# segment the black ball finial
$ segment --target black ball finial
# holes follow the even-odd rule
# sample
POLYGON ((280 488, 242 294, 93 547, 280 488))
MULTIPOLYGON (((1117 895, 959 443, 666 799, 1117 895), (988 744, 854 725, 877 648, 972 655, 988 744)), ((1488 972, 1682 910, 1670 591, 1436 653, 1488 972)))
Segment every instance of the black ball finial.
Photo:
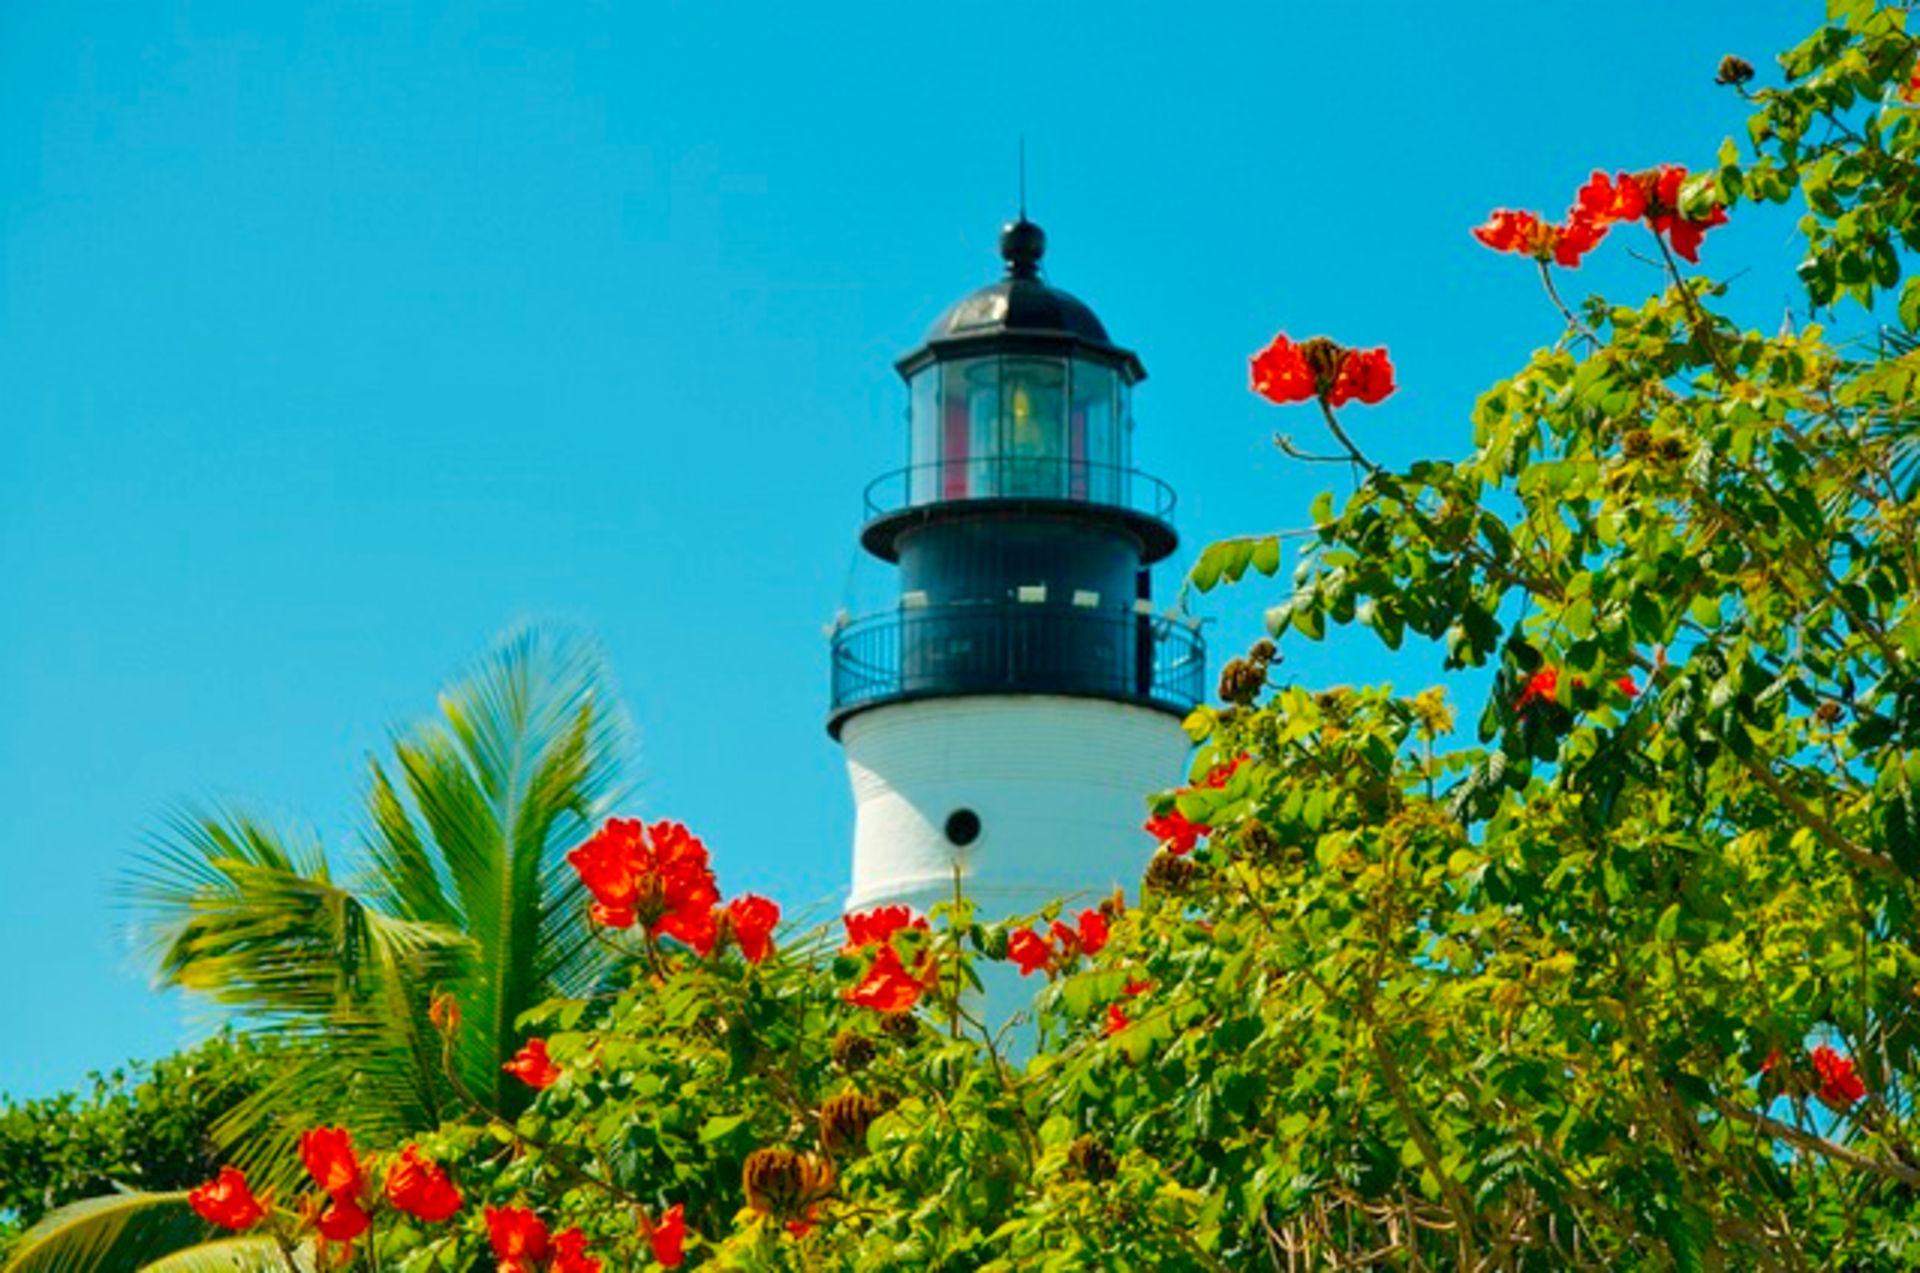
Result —
POLYGON ((1007 264, 1008 276, 1015 278, 1037 278, 1038 267, 1046 246, 1046 237, 1041 227, 1023 217, 1004 226, 1000 238, 1000 253, 1007 264))

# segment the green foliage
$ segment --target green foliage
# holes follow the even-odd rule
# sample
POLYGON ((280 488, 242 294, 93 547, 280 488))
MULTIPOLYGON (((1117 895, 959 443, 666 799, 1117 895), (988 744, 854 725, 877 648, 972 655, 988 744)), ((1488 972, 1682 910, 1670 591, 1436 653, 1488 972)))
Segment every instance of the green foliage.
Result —
MULTIPOLYGON (((980 977, 1011 980, 1008 927, 980 924, 964 901, 893 942, 926 991, 915 1012, 887 1018, 843 998, 875 956, 791 936, 761 965, 642 944, 605 971, 598 994, 554 976, 554 997, 503 1023, 498 999, 463 991, 468 1020, 447 1050, 451 1076, 522 1028, 545 1034, 562 1076, 528 1105, 479 1100, 420 1144, 453 1169, 470 1206, 444 1228, 381 1220, 375 1241, 383 1270, 485 1266, 484 1206, 532 1206, 555 1228, 578 1224, 611 1269, 650 1267, 644 1221, 685 1206, 689 1264, 732 1269, 1230 1269, 1264 1267, 1579 1269, 1909 1268, 1920 1262, 1920 1153, 1913 1080, 1920 1063, 1920 471, 1913 342, 1896 331, 1845 343, 1811 321, 1764 336, 1715 312, 1725 287, 1671 266, 1666 289, 1636 306, 1594 298, 1567 310, 1561 338, 1479 399, 1465 455, 1365 473, 1347 498, 1318 500, 1291 589, 1268 613, 1279 640, 1356 627, 1390 646, 1421 637, 1444 668, 1492 672, 1464 745, 1444 694, 1281 686, 1263 701, 1194 713, 1195 781, 1153 804, 1209 829, 1190 855, 1163 849, 1097 955, 1057 947, 1033 1014, 1038 1046, 1011 1049, 973 1016, 980 977)), ((1835 0, 1827 27, 1783 58, 1784 84, 1752 89, 1751 154, 1730 143, 1682 202, 1803 199, 1807 295, 1817 311, 1897 291, 1919 230, 1920 115, 1899 100, 1916 66, 1903 9, 1835 0)), ((1281 536, 1253 536, 1208 548, 1193 573, 1199 589, 1279 572, 1281 536)), ((402 834, 381 859, 418 902, 379 910, 405 922, 445 923, 402 834)), ((476 934, 508 968, 522 924, 514 910, 476 934)), ((467 825, 435 806, 429 826, 467 825)))
POLYGON ((0 1259, 18 1236, 54 1208, 121 1189, 176 1191, 201 1183, 221 1165, 210 1131, 218 1120, 265 1084, 281 1051, 270 1039, 222 1034, 178 1055, 92 1077, 82 1091, 0 1105, 0 1240, 0 1259))

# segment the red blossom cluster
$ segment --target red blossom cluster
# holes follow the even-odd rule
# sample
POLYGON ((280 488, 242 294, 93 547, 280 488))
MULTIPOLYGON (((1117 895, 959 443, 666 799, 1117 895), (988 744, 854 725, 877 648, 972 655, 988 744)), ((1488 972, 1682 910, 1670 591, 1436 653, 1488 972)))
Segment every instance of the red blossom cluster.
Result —
POLYGON ((1212 832, 1210 826, 1193 822, 1175 808, 1165 813, 1152 816, 1143 823, 1143 829, 1157 840, 1170 852, 1177 856, 1191 852, 1199 840, 1212 832))
MULTIPOLYGON (((1102 1035, 1109 1036, 1118 1034, 1132 1024, 1123 1004, 1117 1001, 1108 1005, 1102 1035)), ((1128 998, 1135 998, 1144 995, 1153 989, 1156 983, 1150 980, 1140 979, 1128 980, 1123 989, 1123 995, 1128 998)))
POLYGON ((759 964, 773 949, 771 937, 781 915, 777 903, 748 893, 719 908, 719 892, 704 844, 679 823, 663 820, 648 826, 636 819, 610 819, 598 832, 566 855, 594 899, 590 912, 594 922, 621 930, 639 924, 650 937, 668 936, 685 944, 704 957, 730 939, 750 963, 759 964))
POLYGON ((1471 230, 1474 237, 1487 247, 1575 269, 1585 254, 1598 244, 1616 222, 1644 220, 1653 232, 1669 241, 1676 255, 1697 264, 1699 247, 1706 231, 1727 221, 1724 208, 1715 204, 1704 218, 1687 218, 1680 213, 1680 193, 1689 173, 1680 165, 1663 165, 1637 173, 1620 172, 1613 177, 1597 170, 1579 191, 1563 222, 1547 222, 1533 212, 1497 208, 1486 223, 1471 230))
MULTIPOLYGON (((302 1163, 321 1192, 304 1200, 296 1216, 301 1227, 315 1234, 319 1262, 325 1263, 330 1243, 340 1245, 339 1262, 350 1259, 352 1243, 368 1231, 376 1202, 370 1191, 370 1174, 354 1150, 348 1130, 340 1127, 317 1127, 303 1133, 298 1146, 302 1163)), ((458 1213, 463 1197, 445 1170, 424 1157, 417 1145, 409 1144, 389 1162, 384 1183, 385 1200, 393 1208, 428 1223, 444 1223, 458 1213)), ((271 1210, 271 1195, 253 1196, 240 1169, 227 1165, 211 1180, 188 1192, 189 1206, 206 1221, 228 1230, 243 1231, 262 1223, 271 1210)))
POLYGON ((909 1011, 937 978, 930 951, 922 951, 913 971, 908 970, 893 942, 897 933, 928 931, 927 921, 903 905, 890 905, 847 914, 842 918, 847 932, 846 954, 876 947, 875 953, 860 981, 842 995, 847 1002, 889 1015, 909 1011))
POLYGON ((1856 1071, 1853 1060, 1822 1043, 1811 1050, 1811 1061, 1819 1081, 1814 1093, 1821 1102, 1836 1113, 1843 1113, 1867 1094, 1865 1084, 1856 1071))
POLYGON ((604 1262, 586 1254, 586 1237, 577 1226, 550 1236, 544 1221, 531 1210, 519 1207, 487 1208, 485 1215, 490 1244, 497 1259, 497 1273, 600 1273, 604 1262))
POLYGON ((1055 918, 1044 935, 1030 928, 1023 928, 1010 935, 1006 955, 1018 966, 1023 977, 1044 969, 1050 975, 1071 965, 1083 954, 1089 956, 1095 954, 1107 944, 1109 933, 1107 916, 1097 909, 1087 909, 1080 913, 1074 927, 1055 918))
MULTIPOLYGON (((1529 676, 1514 702, 1514 711, 1523 711, 1535 701, 1550 701, 1558 696, 1559 669, 1549 664, 1529 676)), ((1615 678, 1610 685, 1630 700, 1637 698, 1641 688, 1631 674, 1615 678)), ((1571 683, 1575 689, 1581 688, 1585 682, 1576 676, 1571 683)))
POLYGON ((1378 403, 1395 391, 1392 364, 1384 347, 1367 350, 1349 349, 1321 336, 1295 343, 1283 331, 1249 361, 1252 391, 1274 403, 1283 405, 1317 398, 1330 407, 1340 407, 1353 400, 1370 405, 1378 403))

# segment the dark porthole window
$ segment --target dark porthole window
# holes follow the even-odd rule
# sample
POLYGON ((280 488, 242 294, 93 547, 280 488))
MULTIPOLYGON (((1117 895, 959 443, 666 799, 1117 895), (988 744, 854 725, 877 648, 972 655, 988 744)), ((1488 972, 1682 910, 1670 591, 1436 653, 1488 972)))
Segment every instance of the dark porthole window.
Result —
POLYGON ((946 821, 944 830, 946 838, 955 846, 964 847, 974 842, 982 830, 980 817, 972 809, 960 808, 951 813, 946 821))

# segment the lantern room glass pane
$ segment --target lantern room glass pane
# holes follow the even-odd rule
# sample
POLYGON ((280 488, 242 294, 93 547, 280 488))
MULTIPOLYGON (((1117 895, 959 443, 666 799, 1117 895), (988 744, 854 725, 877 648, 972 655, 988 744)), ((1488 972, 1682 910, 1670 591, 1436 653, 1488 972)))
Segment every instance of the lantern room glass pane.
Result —
POLYGON ((1124 390, 1119 376, 1111 367, 1076 358, 1071 365, 1072 401, 1069 423, 1069 497, 1101 503, 1120 503, 1124 464, 1120 442, 1122 431, 1118 426, 1120 395, 1124 390))
POLYGON ((1066 365, 1063 359, 1009 358, 1002 361, 1002 428, 1004 464, 1000 493, 1011 496, 1061 498, 1067 490, 1066 365))
POLYGON ((941 422, 939 411, 939 368, 931 365, 916 373, 909 382, 910 445, 909 452, 908 501, 915 505, 931 502, 940 498, 942 461, 941 422))

